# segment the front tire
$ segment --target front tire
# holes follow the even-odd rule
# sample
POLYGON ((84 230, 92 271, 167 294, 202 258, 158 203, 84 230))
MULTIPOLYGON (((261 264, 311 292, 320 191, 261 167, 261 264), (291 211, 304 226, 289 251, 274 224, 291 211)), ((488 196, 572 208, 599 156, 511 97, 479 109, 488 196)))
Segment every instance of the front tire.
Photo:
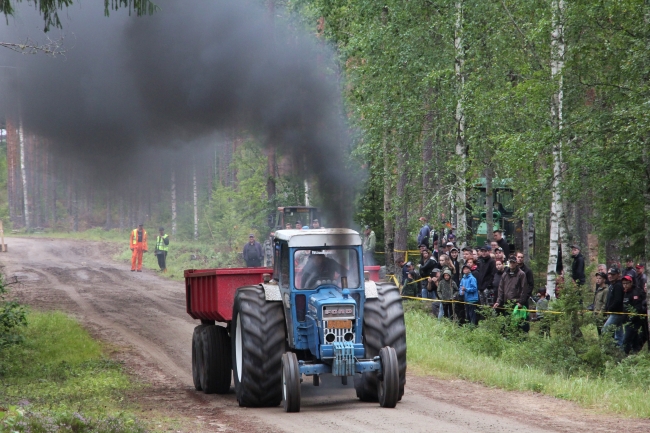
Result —
MULTIPOLYGON (((403 397, 406 380, 406 331, 401 296, 398 289, 395 285, 387 283, 377 283, 378 298, 366 299, 364 306, 363 338, 366 358, 372 358, 379 355, 380 350, 384 347, 388 346, 394 349, 397 357, 399 377, 399 384, 398 401, 403 397)), ((377 373, 369 373, 355 374, 354 379, 357 397, 363 401, 372 402, 377 402, 379 398, 377 389, 378 383, 377 373)))
POLYGON ((396 352, 392 347, 385 347, 380 350, 379 354, 382 366, 382 374, 378 381, 378 388, 377 390, 379 403, 381 407, 388 408, 394 408, 398 402, 399 396, 399 367, 396 352))
POLYGON ((298 361, 294 352, 288 352, 282 355, 282 389, 283 405, 285 412, 299 412, 301 395, 300 382, 301 376, 298 361))
POLYGON ((286 338, 285 323, 283 307, 281 302, 266 302, 263 290, 255 286, 249 286, 238 289, 235 296, 231 326, 232 354, 232 365, 237 399, 241 407, 267 407, 278 406, 282 400, 282 366, 281 359, 286 347, 286 338))

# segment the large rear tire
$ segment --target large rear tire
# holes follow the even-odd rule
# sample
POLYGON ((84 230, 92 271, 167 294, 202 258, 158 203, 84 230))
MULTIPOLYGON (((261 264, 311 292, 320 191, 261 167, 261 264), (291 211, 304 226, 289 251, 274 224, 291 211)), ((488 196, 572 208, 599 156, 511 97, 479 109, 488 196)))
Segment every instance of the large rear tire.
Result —
MULTIPOLYGON (((398 401, 403 397, 406 380, 406 332, 401 295, 395 285, 387 283, 377 283, 378 298, 366 299, 364 306, 363 338, 366 358, 372 358, 379 355, 380 349, 386 346, 392 347, 395 351, 397 357, 399 374, 399 386, 398 401)), ((354 380, 357 397, 363 401, 378 402, 378 382, 377 373, 369 373, 355 374, 354 380)))
POLYGON ((203 366, 203 355, 202 340, 201 335, 203 330, 207 325, 202 324, 195 327, 193 332, 192 341, 192 368, 193 382, 196 390, 202 390, 201 379, 202 370, 203 366))
POLYGON ((282 368, 281 359, 286 347, 286 333, 283 306, 281 302, 266 302, 263 289, 253 286, 238 288, 235 296, 231 326, 232 354, 232 363, 236 394, 240 406, 249 407, 267 407, 278 406, 282 400, 282 368))
POLYGON ((232 367, 231 342, 226 328, 214 325, 210 325, 203 329, 202 333, 203 365, 201 377, 201 387, 206 394, 225 394, 229 392, 230 388, 232 367))

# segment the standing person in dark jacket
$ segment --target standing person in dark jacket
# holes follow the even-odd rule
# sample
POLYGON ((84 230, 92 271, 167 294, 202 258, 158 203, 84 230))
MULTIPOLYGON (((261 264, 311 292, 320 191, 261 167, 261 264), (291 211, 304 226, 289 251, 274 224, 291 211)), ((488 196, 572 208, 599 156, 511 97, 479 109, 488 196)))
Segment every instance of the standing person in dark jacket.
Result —
POLYGON ((496 303, 493 306, 493 308, 502 308, 509 302, 515 302, 520 308, 527 305, 531 292, 528 287, 524 273, 518 268, 517 263, 516 256, 511 255, 509 259, 509 269, 503 273, 498 290, 498 295, 496 303))
POLYGON ((526 276, 527 283, 532 293, 534 289, 534 276, 532 271, 524 262, 524 254, 521 252, 517 252, 516 255, 517 261, 519 268, 523 271, 526 276))
POLYGON ((506 270, 502 259, 496 259, 495 262, 496 272, 493 278, 492 288, 488 290, 488 295, 487 293, 486 299, 487 305, 492 305, 497 301, 498 288, 503 275, 506 270))
POLYGON ((487 299, 486 301, 487 292, 492 286, 492 284, 496 270, 495 261, 490 257, 491 245, 486 244, 480 248, 479 253, 478 274, 477 283, 479 292, 479 296, 482 305, 487 305, 487 299))
POLYGON ((262 248, 260 243, 255 240, 254 234, 251 233, 249 236, 249 242, 244 245, 243 252, 243 258, 246 263, 246 267, 258 267, 262 266, 263 254, 262 248))
POLYGON ((622 345, 623 338, 622 325, 625 320, 625 315, 615 313, 620 313, 624 312, 623 305, 624 294, 621 279, 620 270, 615 267, 609 268, 608 275, 609 284, 605 311, 608 313, 614 313, 609 315, 602 329, 602 333, 606 333, 609 327, 615 326, 614 337, 619 346, 622 345))
POLYGON ((493 238, 502 249, 505 257, 509 257, 510 255, 510 248, 508 243, 504 237, 503 239, 503 231, 499 229, 493 231, 493 238))
POLYGON ((456 247, 452 247, 450 251, 450 259, 456 271, 452 277, 453 280, 458 284, 460 283, 461 273, 461 265, 458 259, 459 253, 458 249, 456 247))
POLYGON ((638 263, 635 268, 636 270, 635 286, 639 289, 643 290, 645 291, 647 283, 647 278, 644 272, 644 265, 640 263, 638 263))
POLYGON ((578 285, 584 285, 586 280, 585 273, 585 268, 584 257, 581 253, 579 246, 575 245, 571 245, 571 251, 573 260, 572 265, 572 271, 571 276, 574 282, 578 285))
POLYGON ((626 260, 626 267, 622 272, 622 277, 628 276, 628 275, 632 277, 632 281, 634 282, 636 278, 637 274, 637 273, 634 266, 634 261, 631 257, 627 257, 626 260))
POLYGON ((418 245, 425 245, 429 250, 430 242, 430 237, 431 231, 429 226, 425 217, 420 217, 419 220, 421 222, 422 226, 420 230, 418 235, 417 240, 418 245))
MULTIPOLYGON (((642 331, 647 325, 647 321, 645 317, 632 315, 627 317, 626 323, 623 328, 623 341, 622 345, 626 354, 630 354, 630 351, 637 352, 641 349, 646 339, 640 337, 645 335, 642 331)), ((623 277, 622 282, 624 293, 623 302, 624 310, 630 313, 645 314, 644 301, 647 298, 645 292, 635 287, 633 278, 629 275, 623 277)))
MULTIPOLYGON (((423 263, 419 270, 420 278, 428 278, 432 276, 433 270, 437 267, 438 263, 431 257, 431 252, 426 248, 422 253, 422 257, 423 263)), ((423 298, 429 298, 429 295, 425 292, 427 292, 427 280, 421 282, 421 292, 423 298)))

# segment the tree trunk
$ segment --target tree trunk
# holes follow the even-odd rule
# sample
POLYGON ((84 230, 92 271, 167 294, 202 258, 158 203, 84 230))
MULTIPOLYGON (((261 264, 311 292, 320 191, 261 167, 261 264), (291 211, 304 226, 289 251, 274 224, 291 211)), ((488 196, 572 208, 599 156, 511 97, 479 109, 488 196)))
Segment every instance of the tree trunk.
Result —
POLYGON ((568 245, 562 196, 562 146, 563 140, 561 134, 563 125, 562 120, 563 88, 563 71, 565 46, 563 36, 564 0, 552 0, 553 29, 551 36, 551 77, 557 86, 551 102, 551 118, 553 126, 557 132, 557 138, 552 148, 553 166, 552 197, 550 219, 550 240, 549 257, 547 271, 547 289, 550 296, 554 298, 556 281, 556 271, 558 256, 558 243, 561 242, 562 248, 563 262, 567 262, 571 250, 568 245))
POLYGON ((534 236, 535 232, 534 221, 534 215, 531 211, 527 215, 527 226, 526 235, 523 248, 524 258, 525 262, 529 263, 533 255, 531 253, 534 249, 534 236))
POLYGON ((23 128, 22 119, 19 119, 19 131, 18 131, 20 151, 20 166, 22 183, 23 199, 23 209, 24 225, 27 230, 31 229, 29 210, 28 192, 27 181, 26 161, 25 146, 25 140, 23 128))
POLYGON ((194 240, 197 241, 199 233, 198 230, 198 195, 197 182, 196 167, 196 163, 194 163, 193 168, 193 198, 194 220, 194 240))
MULTIPOLYGON (((408 221, 408 201, 406 195, 406 189, 408 182, 408 167, 407 162, 409 157, 407 149, 397 156, 398 181, 396 188, 396 199, 397 207, 395 225, 395 233, 394 244, 395 250, 402 251, 407 251, 408 221)), ((398 254, 394 258, 393 263, 396 261, 398 254)))
POLYGON ((106 195, 106 221, 105 230, 111 230, 112 226, 111 205, 111 193, 110 189, 108 189, 106 195))
POLYGON ((485 170, 486 186, 486 239, 488 243, 492 241, 493 237, 494 226, 493 209, 494 206, 493 201, 493 186, 492 188, 493 172, 491 166, 487 165, 485 170))
POLYGON ((394 236, 392 215, 392 166, 390 155, 390 146, 387 135, 385 136, 383 145, 384 167, 384 220, 384 248, 385 264, 388 268, 392 268, 394 263, 393 257, 394 251, 394 236))
POLYGON ((465 141, 464 91, 464 76, 463 72, 464 58, 464 50, 462 38, 463 23, 462 0, 456 0, 456 16, 454 45, 455 49, 455 69, 457 92, 457 103, 455 115, 456 129, 456 154, 459 159, 457 167, 457 182, 456 201, 455 205, 457 222, 457 237, 462 247, 467 245, 468 237, 466 207, 466 165, 467 145, 465 141))
POLYGON ((176 191, 176 187, 175 170, 172 170, 171 177, 171 216, 172 220, 171 222, 172 226, 171 228, 172 236, 176 236, 177 226, 177 212, 176 191))

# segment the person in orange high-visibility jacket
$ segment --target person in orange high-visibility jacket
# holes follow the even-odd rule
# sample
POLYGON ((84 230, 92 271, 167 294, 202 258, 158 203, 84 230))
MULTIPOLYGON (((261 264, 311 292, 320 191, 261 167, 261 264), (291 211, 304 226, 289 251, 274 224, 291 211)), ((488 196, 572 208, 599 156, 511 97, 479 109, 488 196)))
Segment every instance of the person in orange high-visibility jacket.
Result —
POLYGON ((143 224, 139 224, 138 228, 133 230, 130 237, 130 248, 132 252, 131 269, 132 272, 137 271, 138 272, 142 272, 142 267, 143 253, 147 252, 148 248, 147 243, 147 232, 143 228, 143 224))

